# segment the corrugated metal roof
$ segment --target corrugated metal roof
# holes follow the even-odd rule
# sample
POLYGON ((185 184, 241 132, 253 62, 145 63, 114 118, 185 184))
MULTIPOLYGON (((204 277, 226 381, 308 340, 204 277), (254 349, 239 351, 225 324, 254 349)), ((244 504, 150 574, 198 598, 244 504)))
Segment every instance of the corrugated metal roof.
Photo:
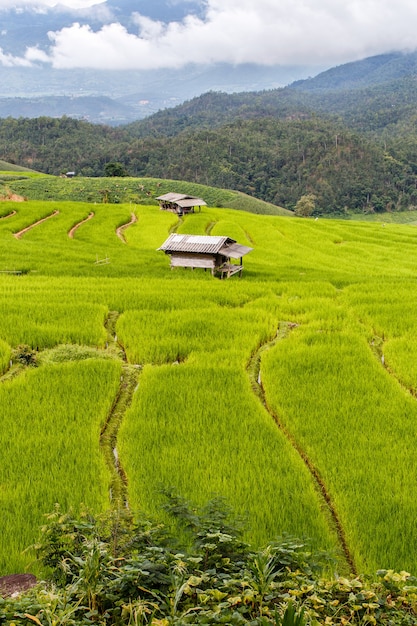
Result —
POLYGON ((206 206, 206 202, 201 198, 192 196, 185 194, 181 194, 173 192, 169 192, 156 198, 157 200, 161 201, 174 203, 183 208, 198 206, 206 206))
POLYGON ((219 253, 227 257, 235 259, 241 258, 254 249, 237 243, 232 243, 229 245, 227 245, 219 250, 219 253))
POLYGON ((200 198, 190 198, 186 198, 177 200, 175 203, 182 208, 185 208, 199 206, 206 206, 206 202, 200 198))
POLYGON ((202 253, 217 254, 228 243, 235 243, 235 241, 227 237, 215 236, 194 235, 182 234, 172 234, 161 246, 159 250, 170 253, 173 252, 187 252, 202 253))
POLYGON ((180 194, 172 192, 168 193, 160 196, 155 199, 165 201, 171 202, 175 202, 182 199, 188 198, 191 197, 185 194, 180 194))

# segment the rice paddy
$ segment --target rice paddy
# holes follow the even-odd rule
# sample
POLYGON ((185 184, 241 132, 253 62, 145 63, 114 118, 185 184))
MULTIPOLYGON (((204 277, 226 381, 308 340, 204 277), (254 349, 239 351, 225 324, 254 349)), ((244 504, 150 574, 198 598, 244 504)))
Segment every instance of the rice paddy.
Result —
POLYGON ((123 359, 139 368, 139 382, 118 434, 117 455, 127 477, 128 506, 160 516, 161 487, 172 487, 198 504, 220 494, 248 521, 247 538, 259 546, 284 533, 311 537, 312 544, 335 553, 342 571, 352 566, 371 575, 379 568, 406 569, 417 575, 417 461, 415 448, 417 417, 417 291, 417 231, 414 225, 261 216, 227 209, 206 208, 181 220, 155 206, 40 201, 8 204, 1 210, 0 233, 0 433, 2 452, 0 474, 3 532, 0 541, 0 575, 26 569, 31 555, 22 551, 35 540, 44 515, 58 503, 64 509, 86 506, 98 511, 112 505, 109 495, 110 476, 100 448, 100 434, 118 394, 123 359), (157 249, 172 231, 195 234, 227 235, 254 249, 246 258, 243 277, 220 281, 202 270, 169 269, 169 258, 157 249), (249 365, 255 357, 261 362, 259 380, 254 382, 249 365), (130 222, 133 213, 136 219, 118 238, 116 228, 130 222), (254 391, 255 383, 263 385, 263 400, 254 391), (31 356, 26 365, 17 359, 18 353, 31 356), (276 335, 283 322, 288 323, 288 332, 276 335), (37 222, 18 239, 14 235, 37 222), (116 327, 108 327, 112 314, 116 327), (56 209, 54 217, 40 223, 56 209), (79 223, 71 238, 68 233, 79 223))

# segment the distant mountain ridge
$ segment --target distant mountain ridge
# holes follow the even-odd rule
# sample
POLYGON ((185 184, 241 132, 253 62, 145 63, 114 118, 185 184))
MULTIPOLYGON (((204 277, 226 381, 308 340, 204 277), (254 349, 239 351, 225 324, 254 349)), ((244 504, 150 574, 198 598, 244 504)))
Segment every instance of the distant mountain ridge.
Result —
POLYGON ((59 71, 48 68, 7 68, 0 66, 3 98, 0 98, 0 117, 25 117, 73 115, 93 122, 114 125, 125 124, 141 120, 139 135, 147 134, 146 128, 163 128, 168 134, 172 134, 164 120, 169 118, 176 127, 180 118, 180 128, 219 125, 236 117, 246 117, 298 115, 313 111, 356 117, 357 121, 367 115, 367 109, 389 104, 398 114, 406 106, 412 107, 416 100, 415 85, 417 74, 417 52, 407 54, 396 52, 341 65, 322 72, 315 77, 302 80, 292 80, 297 72, 296 68, 259 67, 254 65, 231 66, 224 64, 203 67, 189 66, 176 70, 136 71, 129 72, 78 70, 59 71), (287 87, 278 86, 283 79, 289 83, 287 87), (221 108, 214 100, 221 101, 221 108))
POLYGON ((40 115, 53 116, 57 115, 47 99, 58 97, 72 99, 83 97, 111 98, 113 102, 113 111, 120 103, 120 111, 106 118, 94 112, 88 105, 85 109, 84 118, 96 123, 120 124, 142 119, 160 110, 173 107, 208 91, 235 92, 245 91, 249 92, 272 88, 291 82, 300 70, 296 68, 259 67, 252 65, 243 65, 235 67, 227 64, 219 64, 210 66, 190 65, 177 70, 129 71, 131 72, 80 70, 53 70, 48 67, 30 68, 20 68, 0 67, 1 95, 8 100, 2 104, 0 99, 0 117, 19 117, 23 116, 34 117, 40 115), (30 103, 41 99, 31 113, 30 103))
POLYGON ((407 54, 396 52, 342 65, 323 72, 312 78, 296 81, 284 88, 231 94, 210 92, 194 98, 168 110, 161 111, 131 125, 131 132, 139 137, 158 134, 173 135, 186 129, 194 129, 200 127, 214 128, 238 118, 249 119, 271 116, 279 119, 303 117, 316 113, 336 115, 355 130, 378 132, 391 125, 396 124, 404 117, 408 119, 414 114, 417 100, 417 52, 407 54))
POLYGON ((312 78, 297 81, 292 84, 290 88, 305 90, 334 90, 360 88, 376 85, 411 76, 417 75, 417 52, 406 53, 400 52, 374 56, 337 66, 324 71, 312 78))

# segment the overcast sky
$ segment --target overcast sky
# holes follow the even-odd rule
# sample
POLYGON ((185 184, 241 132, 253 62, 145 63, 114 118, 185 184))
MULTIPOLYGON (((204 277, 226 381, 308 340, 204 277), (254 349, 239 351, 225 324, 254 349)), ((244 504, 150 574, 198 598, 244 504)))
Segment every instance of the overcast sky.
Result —
MULTIPOLYGON (((417 47, 417 1, 412 0, 200 0, 205 9, 202 20, 190 15, 180 22, 165 23, 154 21, 138 12, 135 16, 135 30, 128 31, 115 21, 95 31, 87 26, 81 26, 75 21, 62 30, 50 33, 50 47, 45 52, 35 48, 28 49, 24 59, 8 59, 12 63, 48 63, 57 68, 152 69, 163 67, 180 67, 190 62, 202 63, 223 62, 236 64, 251 63, 274 65, 309 65, 332 66, 373 55, 396 50, 412 51, 417 47)), ((91 6, 98 0, 63 0, 62 4, 76 8, 91 6)), ((53 6, 57 0, 20 0, 24 5, 53 6)), ((19 6, 19 0, 0 0, 0 7, 19 6)), ((182 4, 187 4, 187 0, 174 0, 182 4)))

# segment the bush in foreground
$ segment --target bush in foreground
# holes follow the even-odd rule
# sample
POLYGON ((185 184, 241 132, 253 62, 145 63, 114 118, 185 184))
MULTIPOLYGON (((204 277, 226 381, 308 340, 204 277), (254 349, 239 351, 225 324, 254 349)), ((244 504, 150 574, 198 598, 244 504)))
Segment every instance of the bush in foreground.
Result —
POLYGON ((285 536, 261 550, 254 550, 242 541, 240 523, 233 519, 223 500, 212 500, 203 510, 197 511, 177 495, 169 494, 166 509, 172 521, 171 526, 153 522, 144 517, 135 520, 127 510, 113 512, 96 519, 88 513, 76 518, 55 508, 43 529, 41 541, 35 547, 38 557, 49 572, 49 580, 16 598, 0 598, 0 624, 77 625, 98 624, 167 626, 171 624, 208 624, 298 626, 318 624, 369 624, 404 625, 417 624, 417 580, 405 572, 379 571, 377 581, 371 582, 360 577, 346 578, 329 574, 329 555, 312 553, 305 542, 285 536))

